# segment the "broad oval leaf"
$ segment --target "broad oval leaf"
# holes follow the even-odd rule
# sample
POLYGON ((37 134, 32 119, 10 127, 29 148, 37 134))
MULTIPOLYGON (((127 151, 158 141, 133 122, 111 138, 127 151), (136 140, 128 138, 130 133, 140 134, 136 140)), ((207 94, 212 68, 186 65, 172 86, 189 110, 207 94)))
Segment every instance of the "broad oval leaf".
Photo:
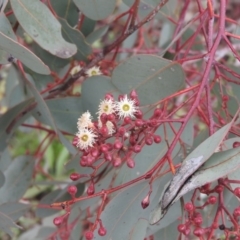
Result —
POLYGON ((145 237, 148 224, 148 221, 145 219, 139 219, 133 228, 128 239, 131 240, 136 240, 143 239, 145 237))
MULTIPOLYGON (((119 240, 128 239, 134 227, 134 226, 140 218, 146 219, 151 210, 151 205, 144 209, 141 206, 141 202, 147 194, 149 190, 149 184, 146 180, 142 182, 139 182, 134 185, 130 186, 119 192, 114 197, 106 206, 101 214, 101 218, 103 225, 107 230, 107 235, 106 233, 105 239, 110 239, 119 240)), ((162 182, 162 178, 158 178, 152 185, 151 199, 155 197, 158 188, 160 183, 162 182)), ((97 234, 97 228, 94 235, 96 240, 100 240, 103 238, 97 234)))
POLYGON ((87 60, 87 58, 92 52, 91 46, 87 43, 84 36, 79 30, 75 29, 68 25, 67 21, 64 19, 59 18, 59 20, 62 26, 62 30, 63 36, 66 40, 76 45, 77 49, 77 53, 75 54, 74 59, 79 60, 87 60))
POLYGON ((66 19, 69 24, 73 27, 75 26, 78 20, 79 16, 78 10, 76 6, 73 2, 73 0, 54 0, 50 0, 51 5, 57 15, 62 18, 66 19))
POLYGON ((85 15, 91 19, 96 20, 100 20, 105 18, 109 16, 114 11, 116 4, 116 0, 77 0, 73 0, 76 5, 80 10, 85 15))
POLYGON ((82 95, 82 99, 83 111, 85 111, 89 110, 93 117, 95 118, 98 110, 98 107, 100 103, 100 101, 104 99, 106 93, 110 93, 116 96, 118 92, 116 88, 112 83, 110 79, 104 76, 94 76, 86 80, 82 85, 82 92, 81 90, 82 95))
POLYGON ((61 34, 61 26, 57 19, 53 15, 46 5, 44 5, 41 1, 35 0, 10 0, 13 11, 20 24, 27 33, 44 49, 57 56, 61 58, 69 58, 74 55, 77 51, 76 45, 68 43, 64 40, 61 34))
POLYGON ((131 57, 116 67, 113 72, 112 77, 112 81, 115 86, 123 93, 127 93, 134 89, 136 90, 139 96, 140 101, 141 105, 146 105, 155 103, 167 96, 168 96, 179 90, 183 87, 184 81, 184 73, 181 67, 177 62, 173 62, 154 55, 146 55, 138 55, 131 57))
POLYGON ((11 201, 18 201, 23 195, 29 186, 31 181, 31 179, 33 172, 34 163, 35 163, 32 157, 28 156, 21 156, 17 158, 16 158, 4 173, 6 179, 4 185, 0 189, 0 203, 3 203, 11 201))
POLYGON ((35 72, 46 75, 50 74, 50 71, 48 67, 43 63, 39 57, 38 57, 28 49, 22 45, 17 42, 17 39, 12 29, 11 25, 5 15, 1 13, 0 16, 0 63, 3 64, 9 63, 8 60, 9 57, 13 57, 18 59, 26 66, 35 72))
MULTIPOLYGON (((175 13, 176 7, 178 6, 177 4, 177 0, 170 0, 166 2, 166 3, 160 10, 156 15, 155 18, 163 20, 165 20, 166 16, 172 17, 175 13)), ((138 14, 142 17, 146 17, 149 13, 155 9, 160 2, 157 0, 140 0, 139 3, 138 10, 138 14)), ((134 0, 123 0, 123 1, 126 5, 130 7, 134 4, 134 0)))

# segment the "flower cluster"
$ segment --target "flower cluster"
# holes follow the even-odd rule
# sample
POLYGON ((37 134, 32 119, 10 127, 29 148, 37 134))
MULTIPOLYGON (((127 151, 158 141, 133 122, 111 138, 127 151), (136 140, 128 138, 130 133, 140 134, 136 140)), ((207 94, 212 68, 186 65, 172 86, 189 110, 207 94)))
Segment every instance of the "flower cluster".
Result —
MULTIPOLYGON (((99 75, 103 74, 102 73, 99 67, 94 66, 94 67, 88 69, 85 73, 88 77, 99 75)), ((78 66, 73 67, 70 72, 71 75, 73 76, 82 70, 81 66, 80 65, 76 65, 78 66)))
MULTIPOLYGON (((104 100, 101 101, 98 108, 97 116, 97 120, 93 121, 92 117, 89 111, 86 112, 81 115, 77 123, 78 131, 73 141, 73 145, 77 147, 82 153, 80 161, 81 166, 93 167, 95 170, 98 166, 98 161, 103 159, 103 162, 111 162, 114 167, 117 167, 126 162, 127 166, 131 168, 135 166, 133 155, 139 153, 145 145, 151 145, 153 142, 158 143, 161 141, 161 137, 154 134, 156 128, 160 125, 157 120, 161 118, 161 110, 157 108, 151 118, 147 120, 143 120, 143 114, 140 109, 138 95, 134 89, 129 95, 119 95, 118 100, 115 100, 112 94, 106 94, 104 100)), ((75 174, 73 178, 76 180, 75 174)))

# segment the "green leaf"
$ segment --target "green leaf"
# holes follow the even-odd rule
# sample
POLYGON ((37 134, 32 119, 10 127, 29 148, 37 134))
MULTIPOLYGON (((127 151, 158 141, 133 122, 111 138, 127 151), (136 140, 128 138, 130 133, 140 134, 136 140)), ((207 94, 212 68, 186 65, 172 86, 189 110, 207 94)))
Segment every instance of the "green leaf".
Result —
MULTIPOLYGON (((83 112, 82 105, 82 97, 67 97, 63 98, 59 98, 46 100, 46 104, 50 111, 55 123, 59 129, 60 129, 69 133, 75 134, 77 130, 77 121, 80 116, 83 112)), ((49 124, 47 120, 38 114, 36 109, 33 114, 36 119, 41 122, 48 125, 49 124)))
MULTIPOLYGON (((103 225, 107 230, 107 234, 105 235, 105 239, 112 239, 116 240, 129 239, 129 237, 135 224, 136 224, 138 220, 142 218, 146 219, 151 210, 150 206, 144 209, 141 206, 141 202, 147 194, 149 190, 149 183, 146 181, 142 182, 139 182, 126 188, 123 190, 118 192, 110 202, 106 206, 101 214, 101 218, 103 225)), ((151 199, 155 197, 159 184, 163 179, 157 179, 152 185, 152 189, 153 191, 151 195, 151 199)), ((94 233, 95 240, 101 240, 101 237, 97 233, 97 228, 94 233)), ((144 237, 139 239, 145 238, 144 237)))
POLYGON ((97 0, 99 1, 93 0, 73 0, 76 5, 84 15, 85 15, 91 19, 96 20, 101 20, 105 18, 106 18, 112 14, 115 8, 116 4, 116 0, 97 0))
POLYGON ((145 219, 139 219, 135 225, 134 226, 132 230, 128 239, 131 240, 135 240, 144 239, 144 237, 145 237, 148 224, 148 221, 145 219))
POLYGON ((4 185, 5 181, 5 176, 2 172, 1 170, 0 173, 0 188, 4 185))
MULTIPOLYGON (((177 5, 177 1, 175 0, 169 0, 156 15, 155 18, 158 19, 165 20, 166 16, 174 16, 176 9, 177 5)), ((150 12, 154 10, 159 3, 159 1, 157 0, 140 0, 140 3, 138 9, 138 13, 142 18, 147 16, 150 12)), ((130 7, 134 4, 134 0, 123 0, 123 1, 126 5, 130 7)))
MULTIPOLYGON (((10 65, 12 66, 9 68, 8 74, 6 78, 5 92, 6 94, 5 96, 6 104, 9 108, 12 107, 25 100, 28 98, 28 95, 24 88, 24 83, 23 85, 22 77, 14 65, 10 65)), ((49 76, 47 75, 41 75, 44 76, 49 76)))
POLYGON ((48 239, 49 236, 53 234, 56 230, 54 227, 49 226, 45 226, 41 228, 40 228, 38 233, 35 239, 37 240, 48 239))
POLYGON ((62 18, 66 19, 69 24, 73 27, 75 26, 78 21, 79 15, 78 10, 76 6, 73 2, 72 0, 50 0, 51 5, 57 15, 62 18))
POLYGON ((24 215, 25 212, 29 210, 30 206, 26 204, 24 204, 17 202, 7 202, 9 203, 4 203, 0 205, 0 212, 4 214, 5 214, 11 218, 15 221, 19 219, 20 217, 24 215))
POLYGON ((195 174, 186 182, 177 195, 173 203, 177 201, 177 200, 188 192, 199 187, 203 186, 204 184, 212 182, 220 178, 225 176, 234 171, 238 170, 240 167, 240 150, 239 148, 235 148, 226 151, 220 152, 215 153, 195 174))
POLYGON ((35 0, 10 0, 13 11, 20 24, 27 33, 44 49, 57 56, 61 58, 69 58, 74 55, 77 51, 76 45, 68 43, 64 40, 61 34, 61 25, 53 15, 46 5, 44 5, 41 1, 35 0))
POLYGON ((212 135, 191 152, 183 162, 181 166, 176 173, 166 189, 163 192, 162 197, 160 200, 159 205, 155 210, 150 217, 150 223, 153 224, 157 223, 166 213, 169 207, 175 200, 175 198, 179 191, 182 187, 185 182, 196 170, 200 168, 202 164, 208 160, 217 149, 229 131, 233 123, 234 122, 230 122, 230 123, 223 127, 212 135))
POLYGON ((154 235, 154 239, 168 240, 173 239, 178 239, 179 233, 177 229, 177 227, 180 223, 181 222, 177 220, 177 221, 174 222, 168 226, 160 230, 156 233, 154 235))
POLYGON ((100 103, 101 102, 99 101, 104 99, 106 93, 111 93, 116 96, 118 92, 116 88, 112 83, 109 78, 108 78, 104 76, 94 76, 90 78, 83 82, 82 87, 82 100, 83 112, 89 110, 93 117, 96 118, 96 114, 98 110, 98 107, 100 103))
POLYGON ((84 36, 80 31, 69 26, 66 20, 58 18, 62 26, 62 29, 63 37, 68 41, 75 44, 77 47, 77 52, 74 56, 74 59, 79 60, 87 60, 88 54, 89 56, 92 52, 91 46, 87 43, 84 36))
MULTIPOLYGON (((53 55, 54 54, 52 54, 41 48, 38 44, 34 43, 32 44, 32 48, 35 53, 49 68, 53 71, 57 72, 62 69, 62 68, 68 64, 69 64, 70 60, 68 59, 63 59, 53 55)), ((41 80, 41 76, 40 78, 39 82, 41 80)), ((51 78, 53 77, 51 76, 50 76, 51 78)))
POLYGON ((4 151, 8 143, 9 139, 12 135, 15 130, 24 120, 30 116, 30 111, 29 113, 20 115, 18 121, 14 122, 14 121, 22 111, 32 103, 32 98, 20 103, 12 108, 9 109, 5 114, 1 115, 0 116, 0 152, 4 151))
POLYGON ((88 35, 86 39, 88 43, 92 44, 97 40, 106 34, 109 28, 110 27, 106 25, 106 26, 101 27, 90 34, 88 35))
POLYGON ((38 224, 36 225, 32 228, 30 228, 30 229, 23 232, 18 238, 18 240, 31 240, 35 239, 36 240, 40 240, 36 238, 37 234, 37 232, 38 232, 41 227, 42 229, 42 225, 38 224))
POLYGON ((25 81, 26 85, 29 89, 35 99, 37 104, 35 109, 36 109, 38 116, 38 118, 42 118, 47 124, 48 125, 52 127, 55 131, 57 133, 58 131, 55 125, 55 123, 47 106, 44 100, 38 91, 32 83, 32 79, 31 79, 30 75, 26 74, 26 77, 29 79, 25 81))
POLYGON ((8 168, 12 161, 9 151, 9 150, 7 147, 0 155, 0 168, 2 172, 3 170, 3 172, 8 168))
POLYGON ((10 23, 4 13, 1 12, 0 15, 0 31, 5 35, 12 39, 12 40, 17 41, 17 38, 13 30, 12 31, 12 27, 10 23))
POLYGON ((5 15, 1 13, 0 16, 0 64, 4 64, 8 63, 8 59, 11 55, 16 58, 20 60, 23 64, 31 69, 36 72, 42 74, 46 74, 44 75, 50 74, 50 71, 48 67, 33 53, 27 48, 22 45, 18 43, 15 35, 12 29, 11 25, 5 15), (7 57, 6 59, 4 58, 7 57))
POLYGON ((9 234, 12 238, 13 236, 13 231, 12 233, 11 228, 18 228, 19 226, 14 223, 13 219, 12 219, 8 216, 3 213, 0 212, 0 230, 5 232, 9 234))
POLYGON ((158 44, 160 48, 162 48, 168 44, 172 40, 174 32, 175 27, 175 23, 174 25, 171 21, 165 21, 163 24, 161 32, 161 38, 160 36, 158 44))
POLYGON ((92 33, 95 27, 96 23, 97 22, 87 17, 84 17, 83 23, 81 27, 81 32, 85 35, 83 36, 87 36, 92 33))
POLYGON ((47 123, 47 125, 51 126, 54 130, 59 138, 59 139, 63 144, 69 151, 70 153, 75 154, 76 152, 75 148, 74 148, 64 136, 57 128, 55 122, 47 105, 41 95, 32 83, 31 84, 32 80, 30 76, 31 75, 26 74, 26 78, 31 79, 31 83, 29 80, 26 81, 26 84, 29 88, 32 93, 32 94, 36 100, 37 104, 36 108, 36 114, 38 115, 38 119, 41 119, 41 123, 42 121, 47 123))
POLYGON ((155 103, 160 100, 170 95, 179 90, 183 87, 184 81, 184 73, 180 65, 176 62, 169 61, 160 57, 152 55, 141 55, 143 54, 131 57, 116 67, 113 72, 112 77, 112 81, 115 86, 123 93, 127 93, 134 89, 136 90, 139 96, 140 101, 141 105, 146 105, 155 103))
MULTIPOLYGON (((44 196, 41 200, 39 204, 42 205, 49 205, 53 203, 58 200, 59 200, 59 196, 62 192, 62 190, 58 189, 59 190, 54 190, 44 196)), ((40 218, 44 218, 48 216, 50 216, 58 212, 58 210, 46 208, 38 208, 36 211, 36 216, 40 218)))
POLYGON ((32 175, 33 173, 34 161, 32 157, 28 156, 21 156, 17 158, 16 158, 4 173, 5 175, 6 180, 4 184, 0 189, 0 203, 10 202, 18 201, 23 195, 26 191, 30 184, 32 175))

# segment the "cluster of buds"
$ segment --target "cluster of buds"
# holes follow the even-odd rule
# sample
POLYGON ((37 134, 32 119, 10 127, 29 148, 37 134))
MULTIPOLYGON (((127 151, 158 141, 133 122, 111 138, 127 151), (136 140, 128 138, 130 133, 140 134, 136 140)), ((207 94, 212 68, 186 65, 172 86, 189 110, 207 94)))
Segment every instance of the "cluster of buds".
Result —
POLYGON ((138 95, 134 89, 129 95, 119 95, 117 102, 111 94, 106 94, 104 100, 100 102, 97 114, 97 121, 93 121, 90 112, 86 112, 82 114, 77 123, 78 131, 73 140, 73 145, 77 147, 82 153, 80 161, 80 165, 84 167, 92 167, 96 168, 97 161, 101 159, 106 162, 111 162, 114 167, 117 167, 126 162, 127 166, 131 168, 135 166, 133 155, 140 152, 145 145, 149 145, 161 142, 161 137, 154 134, 154 133, 160 124, 159 120, 162 114, 161 110, 157 108, 150 119, 144 120, 143 118, 143 114, 139 107, 139 102, 138 95))
MULTIPOLYGON (((195 201, 189 202, 184 205, 184 209, 186 214, 185 221, 184 223, 178 225, 178 231, 182 234, 186 236, 194 235, 195 236, 201 238, 205 236, 212 236, 211 240, 216 230, 224 230, 226 239, 230 239, 229 236, 231 236, 235 239, 240 239, 240 235, 238 229, 240 217, 240 207, 235 208, 232 213, 228 211, 227 207, 225 207, 223 193, 225 189, 231 192, 235 197, 240 198, 240 187, 236 187, 235 189, 231 189, 229 185, 231 183, 240 183, 238 180, 231 180, 227 178, 220 178, 217 185, 212 187, 210 183, 198 188, 199 193, 207 195, 205 202, 202 206, 195 206, 195 201), (208 205, 218 205, 217 211, 214 219, 210 226, 203 226, 203 219, 202 215, 200 211, 202 210, 204 212, 208 211, 208 205), (223 223, 219 225, 219 223, 222 219, 220 218, 225 216, 230 220, 227 222, 228 228, 225 224, 225 222, 223 219, 223 223)), ((197 190, 196 190, 192 199, 201 199, 198 197, 196 197, 197 190)))

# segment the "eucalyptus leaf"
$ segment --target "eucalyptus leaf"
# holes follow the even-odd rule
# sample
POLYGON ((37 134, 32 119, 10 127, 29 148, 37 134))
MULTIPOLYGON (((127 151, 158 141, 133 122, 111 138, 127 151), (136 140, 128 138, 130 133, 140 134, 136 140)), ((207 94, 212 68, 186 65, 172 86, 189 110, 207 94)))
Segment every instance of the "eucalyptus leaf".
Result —
POLYGON ((72 0, 54 0, 50 0, 51 4, 52 7, 57 15, 62 18, 66 19, 66 20, 70 25, 70 26, 74 27, 76 24, 78 20, 79 16, 78 10, 76 6, 73 2, 72 0))
POLYGON ((75 59, 81 61, 79 60, 83 60, 86 61, 88 56, 92 53, 92 51, 91 47, 86 41, 84 36, 79 30, 75 29, 68 25, 67 21, 64 19, 59 18, 59 22, 60 22, 62 26, 62 30, 63 36, 68 42, 75 44, 77 48, 77 52, 74 56, 75 59))
POLYGON ((38 119, 43 119, 40 121, 44 121, 45 122, 54 129, 59 139, 69 151, 70 153, 75 154, 76 152, 75 148, 73 147, 65 137, 58 129, 56 126, 55 122, 49 109, 46 103, 38 91, 32 83, 32 79, 31 79, 30 75, 26 74, 27 78, 31 80, 31 81, 27 80, 26 79, 26 84, 29 88, 32 93, 32 94, 36 100, 37 104, 36 108, 36 114, 38 115, 38 119))
POLYGON ((240 168, 240 149, 238 148, 234 148, 236 149, 231 149, 226 151, 220 152, 215 153, 197 172, 193 174, 190 179, 186 181, 186 182, 181 189, 172 203, 176 202, 179 198, 188 192, 194 189, 202 186, 206 184, 214 181, 229 174, 230 173, 235 171, 240 168))
POLYGON ((4 214, 8 216, 14 220, 15 221, 19 219, 22 216, 29 210, 30 206, 27 204, 25 204, 17 202, 8 202, 0 205, 0 210, 1 214, 4 214))
MULTIPOLYGON (((149 186, 148 182, 144 181, 143 182, 139 182, 134 185, 125 188, 117 193, 114 197, 106 206, 101 214, 101 218, 103 226, 107 229, 107 233, 105 236, 106 239, 111 239, 117 240, 128 239, 131 234, 132 230, 134 226, 140 218, 146 219, 146 218, 152 209, 151 206, 144 209, 141 206, 141 202, 146 196, 149 190, 149 186)), ((151 199, 155 197, 159 185, 162 181, 161 177, 155 181, 152 185, 152 189, 153 191, 151 195, 151 199)), ((100 240, 101 238, 97 233, 97 228, 94 233, 94 235, 96 240, 100 240)))
MULTIPOLYGON (((165 20, 166 16, 173 16, 178 5, 176 0, 169 0, 161 9, 156 15, 157 20, 158 19, 165 20)), ((139 11, 138 9, 139 14, 142 18, 147 16, 151 11, 153 11, 160 2, 157 0, 141 0, 139 4, 139 11)), ((126 5, 130 7, 134 4, 134 0, 123 0, 123 1, 126 5)))
POLYGON ((91 19, 87 17, 84 17, 83 23, 80 30, 81 30, 81 32, 85 35, 83 36, 87 36, 93 32, 96 24, 96 21, 91 19))
POLYGON ((4 185, 5 181, 5 176, 1 170, 0 171, 0 188, 4 185))
POLYGON ((51 114, 46 104, 46 103, 41 95, 32 83, 33 82, 31 77, 29 76, 31 75, 26 75, 28 79, 26 80, 25 81, 25 82, 32 94, 35 99, 37 104, 36 108, 37 110, 38 118, 43 118, 45 122, 49 125, 54 129, 57 134, 58 132, 58 131, 55 124, 54 119, 53 119, 51 114))
POLYGON ((57 19, 53 15, 49 9, 45 4, 40 1, 36 0, 10 0, 13 11, 20 24, 27 33, 44 49, 57 56, 61 58, 69 58, 73 56, 77 51, 76 45, 66 42, 61 35, 61 26, 57 19))
POLYGON ((183 87, 184 81, 184 73, 181 67, 177 62, 173 62, 154 55, 149 55, 139 54, 141 55, 136 55, 124 61, 115 68, 112 74, 112 81, 115 86, 123 93, 127 93, 134 89, 137 91, 140 101, 141 105, 153 104, 179 90, 183 87))
POLYGON ((12 161, 9 151, 9 150, 7 147, 0 155, 0 168, 2 172, 3 170, 3 172, 8 168, 12 161))
POLYGON ((157 223, 161 219, 163 218, 167 211, 169 207, 175 199, 178 193, 187 179, 208 160, 217 149, 229 131, 233 123, 233 121, 226 125, 216 132, 191 152, 183 162, 181 166, 163 193, 162 197, 160 199, 159 205, 150 217, 150 223, 153 224, 157 223))
POLYGON ((96 114, 98 111, 98 107, 100 103, 100 101, 104 99, 106 93, 110 93, 114 95, 115 96, 117 96, 118 91, 114 85, 112 83, 110 79, 104 76, 94 76, 83 82, 82 87, 82 102, 83 110, 84 112, 89 110, 91 114, 94 118, 96 118, 96 114))
POLYGON ((12 230, 10 229, 15 228, 19 228, 19 226, 15 223, 13 219, 12 219, 8 216, 5 214, 0 212, 0 230, 7 233, 12 237, 14 236, 12 230))
POLYGON ((102 27, 101 27, 90 34, 88 35, 86 39, 88 43, 92 44, 97 40, 106 34, 109 28, 109 26, 104 26, 102 27))
POLYGON ((101 20, 108 17, 114 11, 116 4, 116 0, 97 0, 99 1, 91 0, 73 0, 76 5, 84 15, 85 15, 89 18, 95 20, 101 20))
MULTIPOLYGON (((82 105, 82 97, 66 97, 64 98, 58 98, 46 100, 46 104, 54 120, 54 121, 58 128, 69 133, 75 134, 77 131, 77 121, 80 116, 83 112, 82 105)), ((43 123, 48 125, 49 123, 48 121, 37 113, 37 108, 33 113, 34 117, 39 121, 43 123)))
POLYGON ((2 12, 0 15, 0 63, 5 64, 8 62, 8 58, 11 57, 19 59, 21 62, 29 68, 38 73, 47 75, 51 73, 48 67, 42 62, 40 58, 33 53, 27 48, 19 43, 18 42, 16 37, 8 20, 2 12), (4 58, 7 57, 7 59, 4 58))
POLYGON ((0 154, 5 149, 7 145, 10 138, 15 130, 24 120, 30 116, 30 112, 29 112, 26 114, 22 114, 22 111, 32 103, 32 99, 28 99, 27 101, 21 102, 17 105, 12 108, 10 108, 7 112, 2 115, 0 115, 0 154), (18 121, 16 123, 14 120, 19 117, 18 121))
POLYGON ((130 235, 128 239, 131 240, 136 240, 143 239, 143 238, 146 234, 147 227, 148 225, 148 221, 145 219, 139 219, 135 225, 134 226, 132 230, 129 235, 130 235))
POLYGON ((32 176, 34 164, 34 159, 30 156, 21 156, 17 158, 16 158, 4 173, 5 175, 5 181, 4 185, 0 188, 0 204, 2 203, 18 201, 23 195, 26 191, 30 184, 32 176))
MULTIPOLYGON (((6 78, 6 83, 5 88, 6 98, 5 96, 6 101, 6 105, 10 108, 25 100, 30 96, 26 90, 24 86, 24 83, 20 80, 22 80, 22 78, 19 73, 17 69, 14 65, 10 65, 12 66, 9 68, 8 74, 6 78)), ((41 75, 44 76, 50 76, 48 75, 41 75)))

